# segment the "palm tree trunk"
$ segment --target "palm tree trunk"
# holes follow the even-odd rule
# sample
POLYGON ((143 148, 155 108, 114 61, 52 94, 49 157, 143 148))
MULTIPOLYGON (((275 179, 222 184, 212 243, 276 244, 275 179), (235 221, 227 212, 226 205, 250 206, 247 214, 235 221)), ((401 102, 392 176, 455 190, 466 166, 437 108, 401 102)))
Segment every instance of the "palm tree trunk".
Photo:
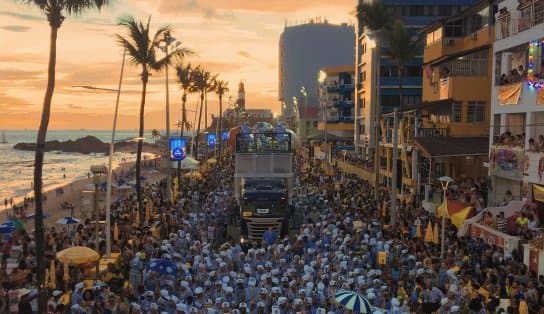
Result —
POLYGON ((202 112, 204 105, 204 99, 205 95, 204 92, 201 92, 200 99, 200 105, 198 123, 196 135, 195 144, 195 151, 194 153, 195 159, 198 159, 198 148, 200 132, 201 128, 202 112))
POLYGON ((43 286, 45 279, 45 274, 46 262, 44 253, 45 249, 43 214, 42 185, 42 176, 45 147, 44 147, 50 118, 51 104, 55 86, 56 50, 58 27, 51 26, 50 33, 50 44, 48 70, 47 85, 43 103, 42 114, 37 139, 34 168, 34 185, 35 207, 35 223, 37 279, 39 289, 38 302, 38 313, 45 313, 47 308, 47 291, 43 286))
POLYGON ((144 127, 144 113, 146 97, 147 80, 147 76, 144 72, 142 75, 142 88, 140 110, 139 133, 139 138, 137 148, 136 165, 136 186, 138 210, 141 218, 139 223, 142 227, 144 219, 143 220, 144 215, 143 208, 144 210, 143 202, 143 198, 141 186, 141 161, 143 145, 144 127))
POLYGON ((400 130, 399 127, 399 116, 402 117, 403 100, 402 93, 402 68, 400 62, 397 62, 397 69, 399 92, 399 104, 398 115, 395 109, 393 136, 393 144, 392 171, 391 169, 392 177, 391 202, 390 215, 390 224, 394 229, 396 222, 396 218, 397 190, 398 180, 402 180, 402 176, 398 178, 398 135, 400 130))
MULTIPOLYGON (((182 98, 182 117, 181 121, 180 138, 184 139, 183 138, 184 134, 184 129, 186 126, 186 103, 187 97, 186 90, 184 90, 182 98)), ((181 178, 181 160, 178 160, 177 167, 178 190, 180 192, 182 191, 181 178)))
POLYGON ((205 100, 204 117, 204 129, 205 131, 208 126, 207 120, 208 116, 207 99, 207 90, 206 90, 205 94, 205 98, 204 102, 205 100))
POLYGON ((222 127, 222 96, 223 95, 219 94, 219 124, 218 122, 219 128, 219 144, 218 161, 219 165, 221 163, 222 147, 222 140, 223 142, 222 135, 223 130, 222 127))

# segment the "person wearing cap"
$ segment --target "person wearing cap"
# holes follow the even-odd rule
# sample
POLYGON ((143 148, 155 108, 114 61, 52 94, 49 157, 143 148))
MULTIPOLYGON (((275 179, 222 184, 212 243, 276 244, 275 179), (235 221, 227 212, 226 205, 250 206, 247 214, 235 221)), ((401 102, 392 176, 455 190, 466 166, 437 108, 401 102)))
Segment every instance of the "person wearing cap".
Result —
POLYGON ((52 297, 48 302, 48 308, 52 309, 52 311, 55 311, 58 305, 61 304, 61 300, 60 299, 63 294, 64 293, 60 290, 54 290, 52 293, 52 297))

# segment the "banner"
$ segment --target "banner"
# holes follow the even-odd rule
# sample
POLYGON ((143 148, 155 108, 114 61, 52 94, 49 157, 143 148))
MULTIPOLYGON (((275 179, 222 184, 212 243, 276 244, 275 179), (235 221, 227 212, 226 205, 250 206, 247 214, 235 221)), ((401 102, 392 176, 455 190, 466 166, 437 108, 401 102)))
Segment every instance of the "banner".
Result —
POLYGON ((490 154, 489 158, 490 164, 491 174, 506 178, 521 180, 523 178, 524 152, 522 149, 509 147, 492 147, 490 150, 490 154))
POLYGON ((479 238, 483 239, 486 244, 491 245, 496 245, 502 248, 504 247, 505 242, 503 237, 498 234, 491 232, 487 230, 483 227, 477 224, 470 224, 469 229, 470 236, 473 238, 479 238))
POLYGON ((184 159, 186 155, 186 144, 185 139, 179 138, 170 138, 169 143, 170 155, 170 159, 175 161, 179 161, 184 159))
POLYGON ((544 186, 536 185, 538 184, 533 184, 533 199, 536 201, 540 202, 544 202, 544 186))
POLYGON ((510 84, 502 86, 499 87, 498 93, 498 97, 499 105, 516 105, 519 103, 519 99, 521 94, 522 87, 522 83, 517 83, 515 84, 510 84))
POLYGON ((530 152, 526 152, 524 159, 524 182, 535 183, 539 184, 544 183, 544 153, 530 152))
POLYGON ((539 88, 541 89, 537 89, 537 93, 536 102, 537 105, 544 105, 544 88, 539 88))

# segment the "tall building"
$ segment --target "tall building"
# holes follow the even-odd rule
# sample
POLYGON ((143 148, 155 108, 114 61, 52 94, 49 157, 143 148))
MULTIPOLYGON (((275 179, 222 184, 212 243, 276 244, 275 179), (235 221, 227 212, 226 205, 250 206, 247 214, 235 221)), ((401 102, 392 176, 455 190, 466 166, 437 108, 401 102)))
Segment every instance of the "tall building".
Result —
POLYGON ((544 35, 542 31, 544 24, 544 3, 540 1, 526 1, 521 3, 516 0, 505 0, 498 2, 498 11, 495 15, 496 26, 495 41, 493 45, 494 64, 494 76, 491 95, 490 162, 491 191, 489 197, 491 204, 503 202, 507 198, 520 199, 526 197, 534 201, 541 213, 544 208, 544 50, 544 35))
MULTIPOLYGON (((373 159, 372 153, 375 146, 375 132, 377 128, 377 117, 376 113, 391 112, 394 108, 399 106, 399 92, 396 65, 382 52, 378 57, 374 34, 360 25, 357 29, 355 72, 356 72, 355 125, 354 143, 358 152, 369 159, 373 159), (379 63, 380 69, 376 68, 379 63)), ((420 0, 381 0, 391 11, 391 13, 402 19, 408 28, 416 34, 424 26, 440 18, 448 17, 459 13, 468 5, 477 1, 475 0, 438 0, 434 1, 420 0)), ((422 90, 422 56, 419 56, 405 66, 405 70, 402 77, 403 85, 403 105, 417 104, 421 102, 422 90)), ((379 0, 359 0, 360 4, 379 0)))
MULTIPOLYGON (((287 121, 296 116, 298 112, 310 112, 306 107, 318 107, 317 75, 320 69, 331 64, 354 64, 354 42, 355 34, 354 27, 346 24, 338 25, 329 24, 326 20, 321 22, 311 20, 310 23, 285 27, 279 42, 279 99, 282 103, 282 116, 287 121), (297 101, 298 108, 294 108, 297 101), (304 88, 306 92, 300 91, 304 88)), ((316 109, 311 111, 317 114, 316 109)))

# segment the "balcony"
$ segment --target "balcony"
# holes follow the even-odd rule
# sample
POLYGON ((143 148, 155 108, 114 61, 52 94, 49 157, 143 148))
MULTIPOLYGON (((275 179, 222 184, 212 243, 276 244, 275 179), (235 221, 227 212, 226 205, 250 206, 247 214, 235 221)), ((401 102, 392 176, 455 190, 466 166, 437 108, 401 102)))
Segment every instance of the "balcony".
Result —
POLYGON ((490 33, 489 27, 486 26, 480 29, 461 37, 444 37, 440 40, 434 42, 425 46, 424 53, 424 63, 428 63, 446 56, 454 55, 458 54, 491 44, 494 40, 493 33, 490 33))
POLYGON ((503 14, 498 17, 496 23, 495 36, 497 40, 504 39, 522 32, 540 24, 544 23, 544 1, 540 0, 535 0, 522 5, 515 11, 509 14, 503 14))
MULTIPOLYGON (((403 87, 418 87, 422 86, 422 77, 402 77, 402 82, 403 87)), ((392 87, 397 88, 399 84, 399 82, 398 77, 380 77, 380 83, 382 88, 388 87, 392 87)))
POLYGON ((462 100, 485 99, 489 96, 490 88, 488 80, 481 76, 451 76, 449 77, 442 78, 437 82, 433 83, 433 86, 429 88, 423 88, 423 101, 429 101, 429 102, 449 99, 462 100))
POLYGON ((449 129, 447 128, 419 128, 418 131, 417 137, 445 137, 449 136, 449 129))
POLYGON ((352 92, 354 89, 354 84, 332 84, 328 86, 327 87, 327 92, 330 93, 337 93, 352 92))

